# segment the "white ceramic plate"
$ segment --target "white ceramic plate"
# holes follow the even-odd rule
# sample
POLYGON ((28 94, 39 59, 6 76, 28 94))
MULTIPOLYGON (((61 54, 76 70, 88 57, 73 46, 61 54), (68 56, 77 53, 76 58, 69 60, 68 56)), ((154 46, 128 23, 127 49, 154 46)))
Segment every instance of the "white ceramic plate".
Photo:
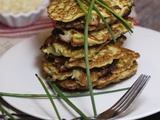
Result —
MULTIPOLYGON (((140 53, 142 56, 138 59, 139 67, 137 73, 131 78, 127 80, 107 88, 108 90, 121 88, 125 87, 129 87, 136 79, 140 74, 147 74, 152 76, 146 87, 139 98, 129 110, 125 116, 120 119, 124 120, 128 120, 142 118, 157 112, 160 111, 160 98, 159 94, 160 88, 159 86, 160 82, 160 63, 159 65, 160 57, 159 53, 160 49, 159 45, 160 43, 160 33, 155 31, 139 27, 135 27, 133 34, 129 35, 127 34, 128 39, 125 41, 124 46, 140 53)), ((47 36, 45 32, 45 35, 42 34, 28 39, 23 41, 12 48, 3 55, 0 59, 0 80, 1 82, 0 87, 0 91, 6 92, 25 93, 45 93, 39 82, 35 76, 36 73, 41 76, 41 60, 42 54, 39 49, 42 44, 44 40, 50 33, 49 32, 47 36)), ((51 105, 50 101, 47 99, 38 99, 3 97, 9 104, 22 111, 31 115, 44 119, 57 119, 54 110, 51 105)), ((121 91, 123 92, 119 92, 108 94, 95 96, 97 111, 99 113, 105 110, 115 103, 124 93, 126 91, 121 91)), ((93 114, 90 98, 88 97, 82 97, 80 98, 71 98, 70 100, 78 107, 87 115, 92 116, 93 114)), ((55 100, 57 106, 62 118, 70 119, 74 117, 79 116, 66 104, 60 100, 55 100)))

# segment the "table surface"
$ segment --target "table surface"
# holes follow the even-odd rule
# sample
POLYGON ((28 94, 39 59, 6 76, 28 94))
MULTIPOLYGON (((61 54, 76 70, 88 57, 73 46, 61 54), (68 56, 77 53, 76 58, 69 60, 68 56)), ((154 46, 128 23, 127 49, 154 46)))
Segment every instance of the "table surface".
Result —
POLYGON ((148 28, 153 29, 157 31, 160 31, 160 10, 159 8, 160 4, 160 0, 133 0, 135 5, 135 9, 138 16, 138 20, 139 20, 141 26, 148 28))

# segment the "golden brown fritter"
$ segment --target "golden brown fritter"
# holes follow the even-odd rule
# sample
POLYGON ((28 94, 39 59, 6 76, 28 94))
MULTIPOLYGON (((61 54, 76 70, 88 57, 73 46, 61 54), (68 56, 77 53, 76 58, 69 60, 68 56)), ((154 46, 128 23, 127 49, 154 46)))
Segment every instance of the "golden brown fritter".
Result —
MULTIPOLYGON (((99 67, 98 68, 112 63, 114 59, 116 59, 120 58, 121 54, 122 46, 122 44, 118 44, 117 42, 113 44, 107 44, 102 48, 95 54, 94 53, 91 57, 90 55, 89 62, 90 69, 91 69, 95 67, 99 67)), ((78 67, 86 68, 85 61, 85 59, 83 58, 79 58, 81 59, 77 59, 73 61, 67 61, 65 62, 65 66, 67 66, 67 68, 78 67)))
MULTIPOLYGON (((46 40, 41 48, 42 51, 47 54, 53 54, 55 56, 63 56, 69 58, 69 62, 75 61, 76 59, 80 59, 84 57, 84 47, 74 47, 69 44, 68 44, 64 42, 58 41, 56 40, 50 36, 50 37, 46 39, 48 40, 46 40)), ((109 47, 115 45, 115 47, 119 47, 116 49, 121 49, 121 47, 123 43, 126 39, 126 37, 124 36, 122 36, 118 38, 116 43, 112 42, 111 42, 107 44, 107 42, 103 44, 98 45, 89 47, 88 50, 88 54, 89 60, 94 58, 92 57, 95 56, 100 50, 104 49, 105 46, 105 49, 107 45, 109 47)))
MULTIPOLYGON (((136 73, 138 65, 136 61, 134 61, 132 66, 124 71, 119 72, 121 73, 115 74, 109 74, 98 79, 96 80, 98 81, 92 81, 92 86, 95 88, 103 88, 107 86, 108 84, 112 83, 116 83, 126 79, 130 77, 136 73)), ((88 85, 86 86, 81 86, 81 84, 76 81, 72 79, 68 79, 70 78, 67 79, 62 81, 57 81, 57 85, 58 85, 64 89, 71 90, 86 90, 88 89, 88 85)), ((87 81, 86 82, 87 84, 87 81)))
MULTIPOLYGON (((71 22, 67 22, 67 24, 63 22, 59 21, 56 23, 56 27, 59 28, 63 28, 72 29, 70 28, 75 29, 82 29, 82 31, 85 27, 85 17, 81 17, 83 18, 79 18, 71 22)), ((102 21, 98 16, 95 21, 93 17, 92 19, 91 17, 91 21, 93 19, 94 22, 91 23, 90 21, 90 25, 88 27, 89 29, 87 30, 91 31, 104 29, 106 27, 103 22, 100 21, 102 21)), ((114 22, 116 22, 115 20, 114 22)))
MULTIPOLYGON (((125 37, 120 37, 118 41, 116 42, 112 42, 108 44, 104 44, 101 48, 102 49, 97 49, 97 47, 96 46, 91 49, 88 50, 90 51, 88 57, 89 55, 89 59, 90 69, 95 67, 99 67, 98 68, 112 63, 114 59, 117 59, 121 57, 122 43, 124 42, 122 42, 124 38, 125 37), (98 50, 100 51, 95 51, 98 50)), ((77 51, 73 51, 73 56, 75 52, 76 53, 79 55, 76 58, 69 58, 71 57, 66 58, 63 64, 68 68, 77 67, 79 67, 86 68, 85 64, 84 53, 83 49, 85 48, 82 48, 81 52, 79 51, 76 52, 77 51), (78 53, 79 52, 79 54, 78 53)), ((54 61, 58 62, 59 61, 62 59, 64 59, 64 57, 58 57, 54 56, 54 61)), ((72 56, 72 52, 69 52, 68 56, 72 56)), ((66 49, 64 50, 68 52, 68 50, 66 49)), ((50 56, 51 58, 51 53, 50 56)))
MULTIPOLYGON (((62 28, 73 29, 82 29, 82 31, 85 27, 85 17, 81 17, 83 18, 79 18, 71 22, 67 22, 67 23, 59 21, 56 22, 56 27, 62 29, 62 28)), ((100 30, 106 28, 105 24, 104 23, 100 18, 100 17, 95 18, 92 16, 91 15, 90 23, 88 27, 88 30, 91 31, 100 30)), ((110 21, 109 25, 115 24, 118 20, 113 20, 111 21, 110 21)), ((128 17, 123 18, 125 19, 128 17)))
MULTIPOLYGON (((86 15, 79 5, 78 4, 76 0, 55 0, 49 5, 48 9, 48 13, 49 17, 53 19, 53 20, 65 22, 70 22, 76 20, 78 18, 82 17, 86 15)), ((121 16, 125 16, 131 9, 131 8, 133 5, 132 0, 104 0, 107 4, 111 6, 111 7, 117 14, 121 16)), ((99 10, 100 12, 106 20, 109 23, 115 20, 115 18, 106 8, 99 6, 101 5, 96 4, 95 5, 99 10)), ((90 21, 90 24, 96 23, 95 22, 95 20, 99 19, 99 17, 95 11, 92 11, 92 21, 90 21), (93 23, 91 22, 93 21, 93 23)), ((83 0, 81 0, 86 10, 88 10, 88 4, 83 0)))
MULTIPOLYGON (((94 86, 98 88, 104 87, 108 84, 112 82, 117 82, 121 80, 129 77, 135 73, 137 69, 137 64, 135 60, 138 58, 139 58, 139 54, 135 52, 125 48, 122 49, 121 57, 118 59, 114 59, 112 63, 101 67, 102 68, 93 68, 89 71, 91 71, 91 79, 93 83, 93 87, 94 86)), ((43 68, 46 73, 51 76, 53 81, 55 81, 62 87, 66 89, 87 89, 88 85, 87 80, 87 76, 85 70, 85 69, 77 67, 69 69, 64 64, 66 60, 62 59, 64 60, 60 59, 58 62, 53 58, 49 58, 51 57, 44 59, 43 64, 43 68)))
MULTIPOLYGON (((84 44, 84 32, 83 30, 71 29, 61 29, 62 31, 63 32, 59 34, 60 39, 65 42, 70 43, 71 45, 75 47, 78 46, 83 46, 84 44)), ((107 28, 105 28, 101 30, 93 31, 89 32, 88 37, 88 45, 90 46, 100 44, 107 42, 110 42, 112 39, 112 37, 110 33, 107 28)), ((117 38, 121 36, 123 34, 129 31, 121 24, 123 23, 118 22, 110 26, 114 34, 115 38, 117 38)), ((132 26, 133 26, 135 22, 134 19, 130 18, 129 17, 126 21, 132 26)))

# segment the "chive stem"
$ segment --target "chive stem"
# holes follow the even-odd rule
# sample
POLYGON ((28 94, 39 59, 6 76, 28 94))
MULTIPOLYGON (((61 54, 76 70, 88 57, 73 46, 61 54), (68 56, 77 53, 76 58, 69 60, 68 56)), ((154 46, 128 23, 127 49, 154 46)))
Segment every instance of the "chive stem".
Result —
MULTIPOLYGON (((93 10, 95 10, 100 17, 104 23, 108 30, 111 35, 111 36, 114 41, 115 43, 116 41, 116 39, 113 33, 113 32, 110 27, 109 24, 108 24, 103 16, 95 6, 93 6, 93 10)), ((88 0, 84 0, 89 4, 90 4, 90 1, 88 0)))
POLYGON ((130 25, 120 16, 105 2, 102 0, 96 0, 97 3, 102 6, 108 10, 121 22, 126 28, 129 32, 133 32, 130 25))
POLYGON ((0 111, 1 111, 7 115, 11 120, 17 120, 3 107, 0 103, 0 111))
POLYGON ((92 83, 90 72, 89 62, 88 53, 88 32, 89 22, 91 17, 92 11, 95 1, 96 0, 92 0, 90 5, 89 8, 88 13, 86 19, 84 33, 84 48, 85 54, 84 52, 85 57, 86 71, 87 75, 88 85, 90 93, 91 100, 94 114, 95 117, 97 114, 96 107, 94 97, 92 83))
POLYGON ((56 113, 59 120, 61 120, 61 118, 57 108, 53 100, 51 95, 43 82, 40 77, 36 74, 35 74, 38 79, 39 80, 47 95, 56 113))
POLYGON ((73 111, 74 110, 82 117, 86 120, 89 120, 89 118, 77 107, 65 96, 61 90, 57 87, 55 83, 52 84, 50 81, 50 78, 47 79, 47 80, 50 85, 58 94, 59 97, 60 95, 61 99, 63 99, 72 109, 73 107, 73 111))
POLYGON ((85 14, 87 14, 87 11, 84 6, 80 0, 77 0, 77 2, 85 14))
MULTIPOLYGON (((13 93, 0 92, 0 96, 2 97, 3 96, 10 97, 25 98, 40 98, 45 99, 43 98, 48 98, 46 94, 27 94, 13 93)), ((92 94, 96 95, 99 95, 111 93, 118 92, 122 91, 127 90, 130 88, 128 87, 124 88, 116 89, 112 90, 108 90, 99 92, 95 92, 92 94)), ((80 93, 68 94, 68 93, 64 95, 69 98, 81 97, 85 97, 90 95, 91 94, 87 92, 85 93, 80 93)), ((59 98, 60 97, 56 94, 51 94, 52 98, 55 99, 59 98)))

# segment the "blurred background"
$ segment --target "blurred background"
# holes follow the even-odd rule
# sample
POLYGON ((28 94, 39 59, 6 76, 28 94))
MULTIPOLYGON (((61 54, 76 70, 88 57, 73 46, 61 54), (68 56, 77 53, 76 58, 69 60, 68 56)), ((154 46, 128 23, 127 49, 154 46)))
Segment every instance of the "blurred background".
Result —
POLYGON ((160 0, 133 0, 135 5, 135 10, 137 14, 138 17, 136 18, 138 19, 141 26, 152 29, 159 31, 160 31, 160 8, 159 10, 160 4, 160 0))

